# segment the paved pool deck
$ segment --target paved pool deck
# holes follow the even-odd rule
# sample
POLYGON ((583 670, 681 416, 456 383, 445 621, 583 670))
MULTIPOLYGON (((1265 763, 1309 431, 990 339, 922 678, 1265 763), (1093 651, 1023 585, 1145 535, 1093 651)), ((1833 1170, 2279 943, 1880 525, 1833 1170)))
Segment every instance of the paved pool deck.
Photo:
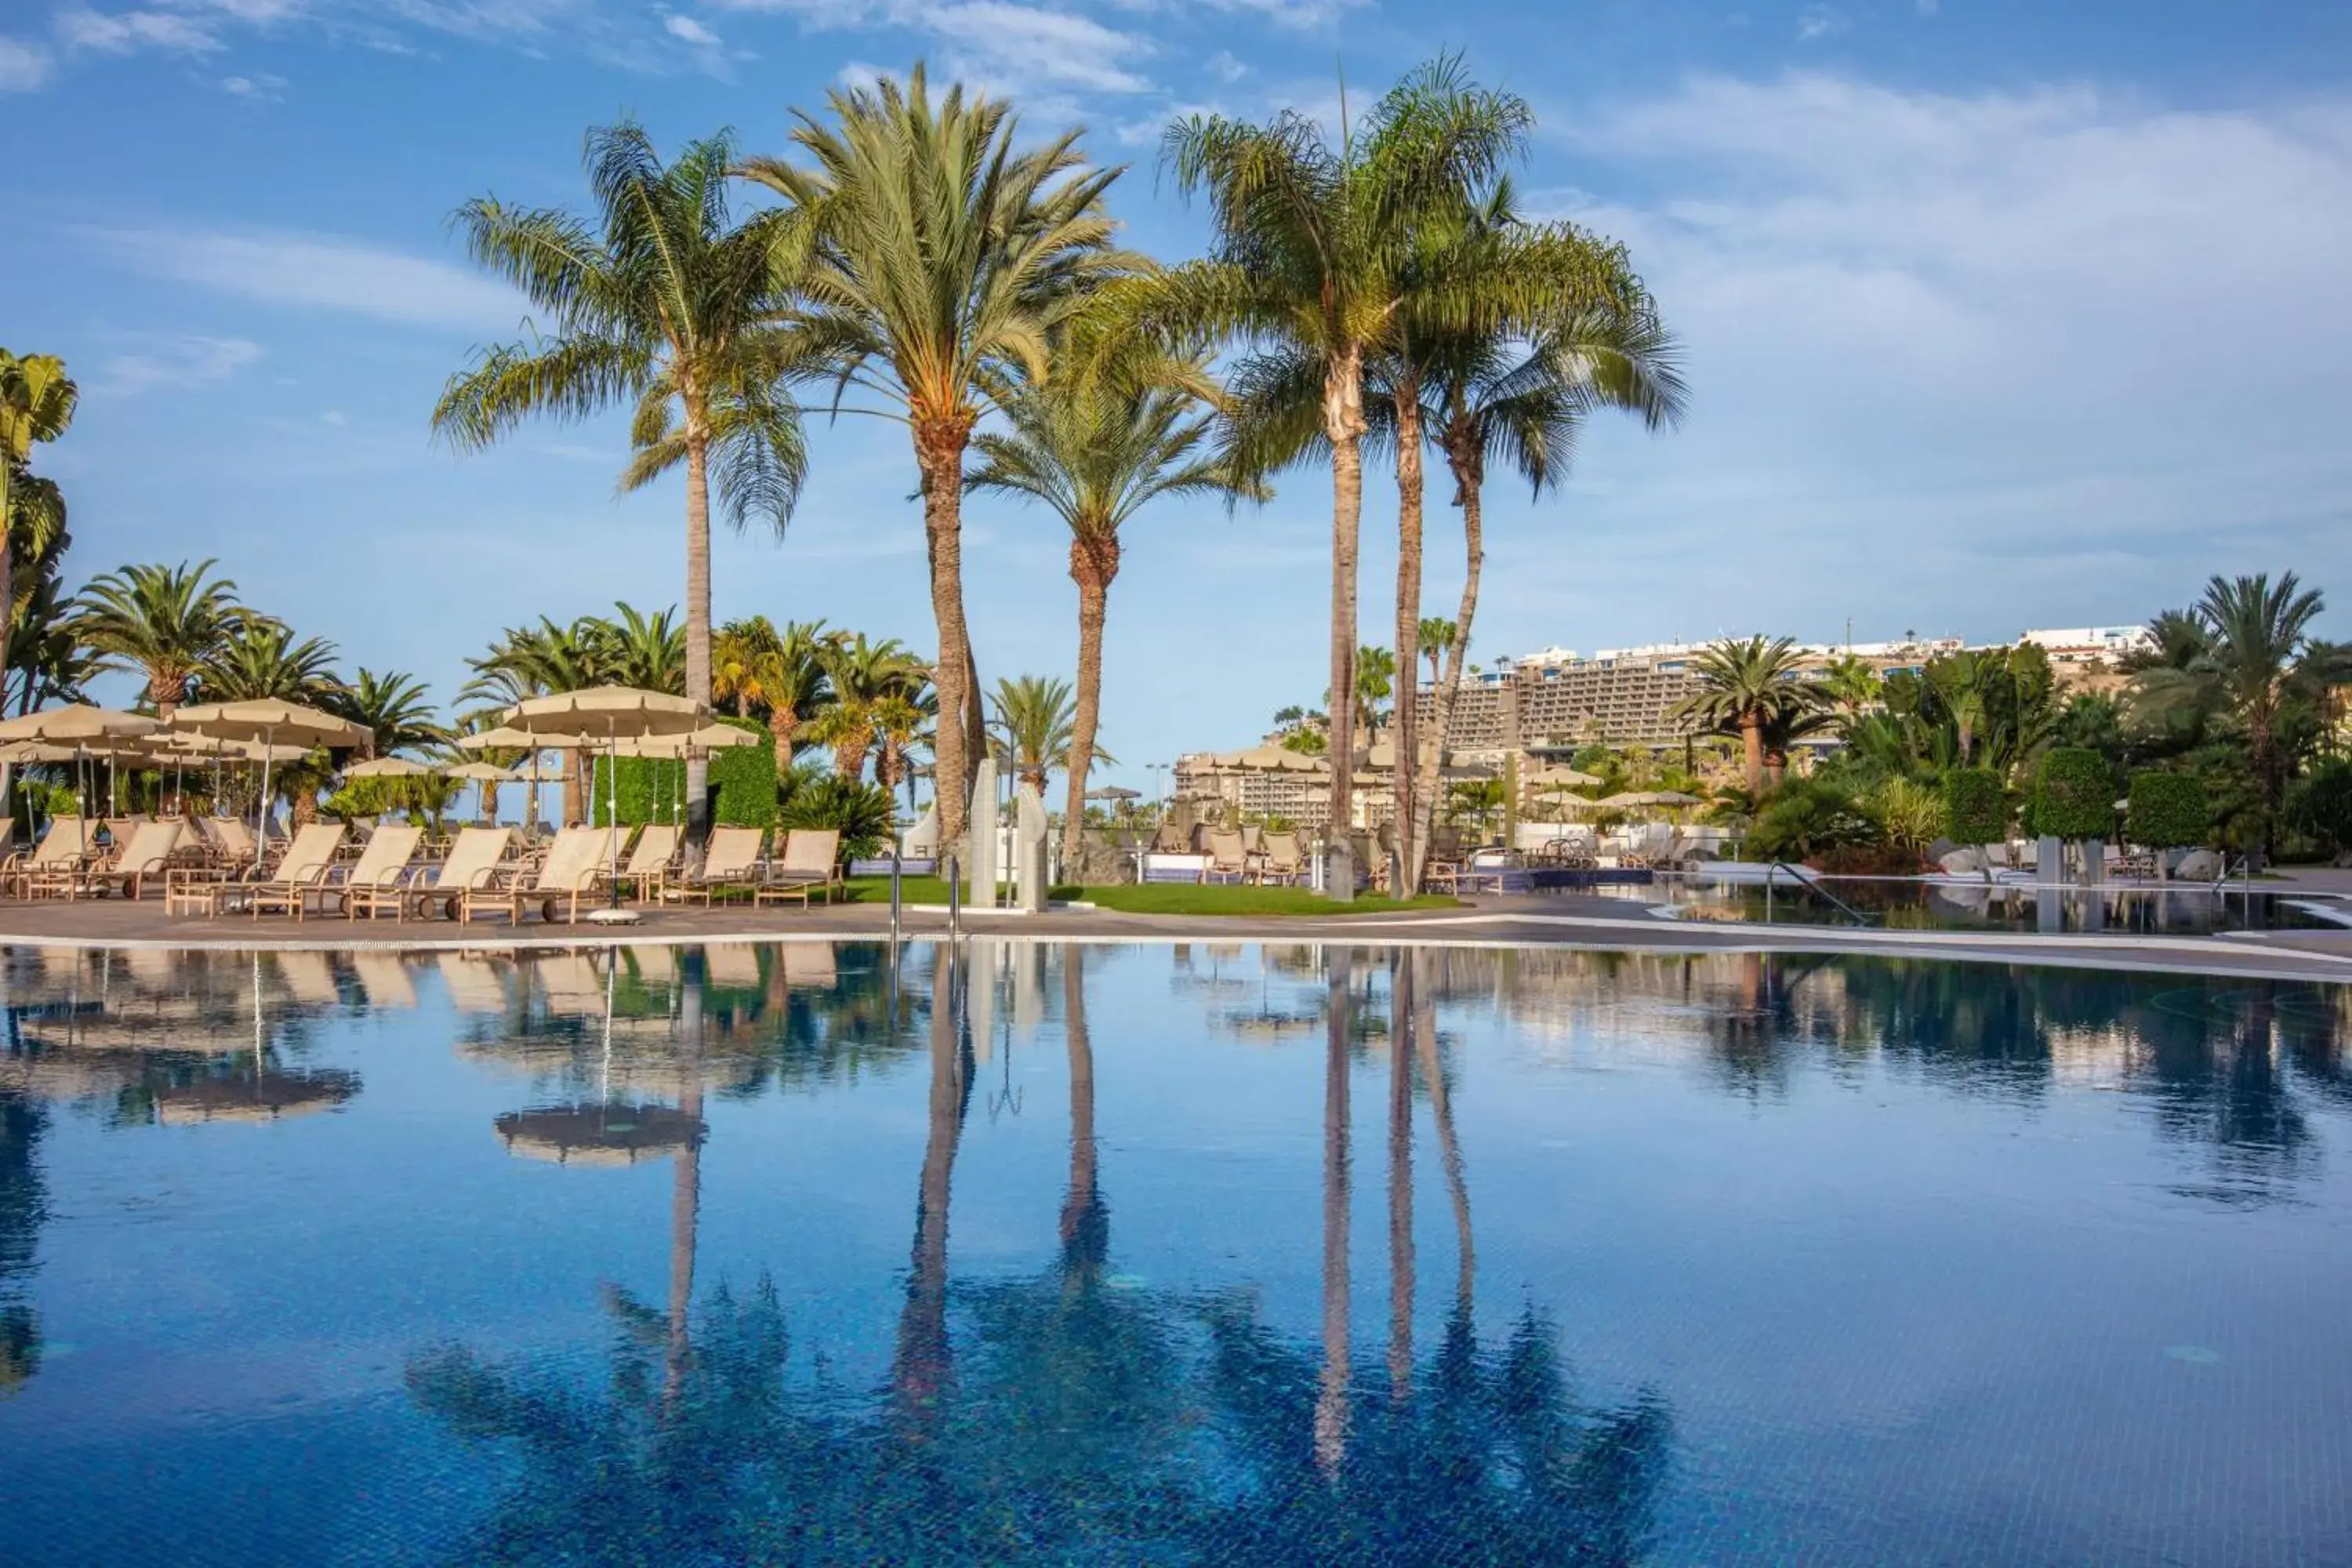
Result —
MULTIPOLYGON (((1175 943, 1395 943, 1705 952, 1843 952, 2122 971, 2196 972, 2319 982, 2352 981, 2352 930, 2195 937, 1942 932, 1671 921, 1650 916, 1633 900, 1570 895, 1524 895, 1472 899, 1462 909, 1328 917, 1161 916, 1068 907, 1037 915, 966 910, 961 934, 1013 940, 1175 943)), ((258 949, 486 950, 753 941, 880 941, 890 935, 887 907, 864 903, 800 908, 650 909, 631 926, 373 921, 229 916, 211 920, 165 914, 159 902, 0 902, 0 945, 244 950, 258 949)), ((937 941, 950 934, 945 910, 917 907, 905 911, 900 934, 912 941, 937 941)))

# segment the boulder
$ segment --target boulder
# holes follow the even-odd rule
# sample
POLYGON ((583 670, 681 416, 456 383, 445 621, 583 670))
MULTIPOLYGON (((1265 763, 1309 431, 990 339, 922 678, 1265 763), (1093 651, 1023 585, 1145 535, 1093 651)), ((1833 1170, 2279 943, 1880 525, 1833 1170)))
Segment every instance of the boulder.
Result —
POLYGON ((1961 847, 1937 857, 1937 862, 1947 874, 1957 876, 1980 876, 1984 868, 1983 858, 1976 848, 1961 847))
POLYGON ((2174 875, 2180 879, 2193 881, 2212 881, 2220 877, 2222 868, 2221 858, 2212 850, 2200 848, 2193 850, 2182 857, 2174 868, 2174 875))

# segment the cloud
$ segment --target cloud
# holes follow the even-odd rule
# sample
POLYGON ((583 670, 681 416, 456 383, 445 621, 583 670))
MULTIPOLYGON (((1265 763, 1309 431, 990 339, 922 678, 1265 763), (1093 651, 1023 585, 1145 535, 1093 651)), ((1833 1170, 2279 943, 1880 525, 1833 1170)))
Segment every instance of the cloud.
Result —
POLYGON ((1229 84, 1237 82, 1250 71, 1251 68, 1228 50, 1220 50, 1207 61, 1208 68, 1222 80, 1229 84))
POLYGON ((224 92, 252 102, 281 102, 288 83, 284 78, 267 73, 257 73, 252 76, 231 76, 222 79, 220 85, 224 92))
POLYGON ((1130 94, 1151 90, 1153 85, 1131 67, 1156 52, 1151 40, 1138 33, 1119 31, 1083 15, 1000 0, 715 0, 726 9, 791 14, 813 29, 894 27, 921 33, 949 47, 948 71, 977 86, 1022 96, 1028 115, 1041 119, 1058 118, 1070 105, 1040 95, 1077 91, 1130 94))
POLYGON ((1824 5, 1809 5, 1799 13, 1796 30, 1799 42, 1809 42, 1843 30, 1848 24, 1846 16, 1834 7, 1824 5))
POLYGON ((514 322, 525 309, 520 297, 494 280, 443 263, 331 236, 282 231, 215 232, 144 228, 83 230, 104 253, 136 271, 285 307, 337 311, 391 322, 488 331, 514 322))
POLYGON ((37 90, 45 86, 51 74, 54 62, 47 51, 37 45, 0 34, 0 92, 37 90))
POLYGON ((68 48, 120 55, 152 48, 185 53, 207 53, 225 47, 209 25, 182 15, 157 11, 137 10, 109 14, 83 7, 74 7, 58 12, 54 24, 57 33, 68 48))
POLYGON ((187 334, 161 334, 135 340, 133 346, 101 362, 99 389, 104 395, 128 397, 156 387, 196 385, 226 379, 262 357, 262 348, 248 340, 187 334))
POLYGON ((692 18, 682 15, 672 14, 665 19, 665 29, 672 36, 691 45, 707 47, 719 46, 720 40, 718 36, 692 18))

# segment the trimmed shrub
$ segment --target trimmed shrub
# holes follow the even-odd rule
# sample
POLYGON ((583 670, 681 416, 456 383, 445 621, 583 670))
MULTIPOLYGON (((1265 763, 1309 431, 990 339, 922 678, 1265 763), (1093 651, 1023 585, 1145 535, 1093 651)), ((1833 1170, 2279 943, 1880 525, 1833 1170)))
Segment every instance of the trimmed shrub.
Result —
MULTIPOLYGON (((682 810, 685 763, 679 760, 625 757, 619 759, 617 808, 620 824, 629 826, 677 820, 682 810)), ((615 797, 609 780, 614 759, 601 758, 595 760, 592 783, 595 826, 609 826, 615 797)))
POLYGON ((2037 833, 2069 839, 2109 838, 2114 836, 2116 780, 2110 765, 2099 752, 2084 748, 2056 747, 2044 753, 2036 775, 2032 827, 2037 833))
POLYGON ((1830 850, 1875 847, 1885 843, 1885 826, 1843 790, 1816 781, 1797 779, 1786 782, 1765 799, 1746 840, 1748 852, 1758 858, 1802 861, 1830 850))
POLYGON ((769 730, 751 721, 722 717, 719 721, 757 734, 761 743, 754 746, 740 746, 713 753, 709 763, 709 780, 712 794, 710 818, 713 825, 771 827, 778 824, 778 784, 772 738, 769 730))
POLYGON ((2006 839, 2011 810, 2000 777, 1990 768, 1957 768, 1946 773, 1943 790, 1947 836, 1955 843, 1976 846, 2000 842, 2006 839))
MULTIPOLYGON (((2134 842, 2152 848, 2174 848, 2201 846, 2206 842, 2213 821, 2210 805, 2204 781, 2188 773, 2149 771, 2137 773, 2129 780, 2127 832, 2134 842)), ((2347 793, 2347 805, 2352 805, 2352 793, 2347 793)))

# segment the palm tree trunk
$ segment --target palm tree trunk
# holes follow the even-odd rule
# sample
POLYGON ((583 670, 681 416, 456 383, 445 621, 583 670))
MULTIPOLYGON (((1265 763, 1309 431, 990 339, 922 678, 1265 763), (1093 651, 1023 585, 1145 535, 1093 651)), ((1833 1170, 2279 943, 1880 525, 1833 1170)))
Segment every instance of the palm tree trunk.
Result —
POLYGON ((1327 1477, 1335 1476, 1344 1461, 1349 1427, 1349 979, 1344 950, 1334 947, 1328 957, 1327 1045, 1323 1200, 1322 1331, 1325 1356, 1314 1420, 1314 1449, 1318 1465, 1327 1477))
POLYGON ((1425 764, 1420 763, 1421 780, 1415 841, 1420 859, 1412 868, 1414 885, 1418 885, 1433 835, 1443 751, 1466 662, 1466 652, 1476 609, 1483 569, 1483 468, 1474 433, 1457 429, 1447 441, 1449 467, 1456 483, 1455 504, 1462 509, 1465 546, 1465 579, 1457 609, 1454 637, 1444 652, 1446 671, 1437 685, 1432 712, 1433 754, 1425 764))
MULTIPOLYGON (((710 549, 706 416, 698 404, 689 398, 687 476, 686 696, 706 705, 711 700, 711 616, 710 549)), ((687 763, 688 837, 698 842, 708 834, 708 757, 690 754, 687 763)))
POLYGON ((798 723, 796 710, 785 706, 771 704, 770 721, 775 770, 780 779, 790 771, 793 762, 792 736, 798 723))
POLYGON ((1075 875, 1082 851, 1086 793, 1098 724, 1103 631, 1107 611, 1107 592, 1118 565, 1118 545, 1115 535, 1083 534, 1072 541, 1069 567, 1079 595, 1079 632, 1076 705, 1068 764, 1068 792, 1062 856, 1066 877, 1075 875))
POLYGON ((1399 552, 1396 591, 1396 649, 1397 689, 1393 697, 1392 751, 1393 823, 1396 844, 1391 883, 1391 895, 1401 899, 1416 892, 1419 864, 1414 802, 1419 765, 1418 679, 1423 522, 1423 445, 1417 378, 1408 370, 1397 377, 1392 397, 1397 416, 1396 476, 1399 496, 1399 552))
POLYGON ((1763 740, 1760 723, 1751 717, 1743 717, 1740 727, 1744 752, 1745 773, 1750 800, 1760 799, 1764 785, 1764 764, 1763 740))
POLYGON ((1360 352, 1352 347, 1334 358, 1326 376, 1323 408, 1326 432, 1332 444, 1333 513, 1329 722, 1331 870, 1327 879, 1327 896, 1345 901, 1355 897, 1354 870, 1348 836, 1353 827, 1352 802, 1358 558, 1361 502, 1361 437, 1363 431, 1360 352))
POLYGON ((962 460, 973 419, 960 410, 944 417, 918 418, 913 430, 922 489, 929 564, 939 651, 933 676, 940 710, 934 750, 934 791, 942 852, 953 850, 966 833, 971 772, 977 757, 969 709, 974 675, 961 593, 960 526, 962 460))
MULTIPOLYGON (((0 653, 4 653, 13 640, 15 622, 13 561, 13 494, 14 463, 5 454, 0 454, 0 653)), ((5 801, 5 783, 0 781, 0 802, 5 801)))

